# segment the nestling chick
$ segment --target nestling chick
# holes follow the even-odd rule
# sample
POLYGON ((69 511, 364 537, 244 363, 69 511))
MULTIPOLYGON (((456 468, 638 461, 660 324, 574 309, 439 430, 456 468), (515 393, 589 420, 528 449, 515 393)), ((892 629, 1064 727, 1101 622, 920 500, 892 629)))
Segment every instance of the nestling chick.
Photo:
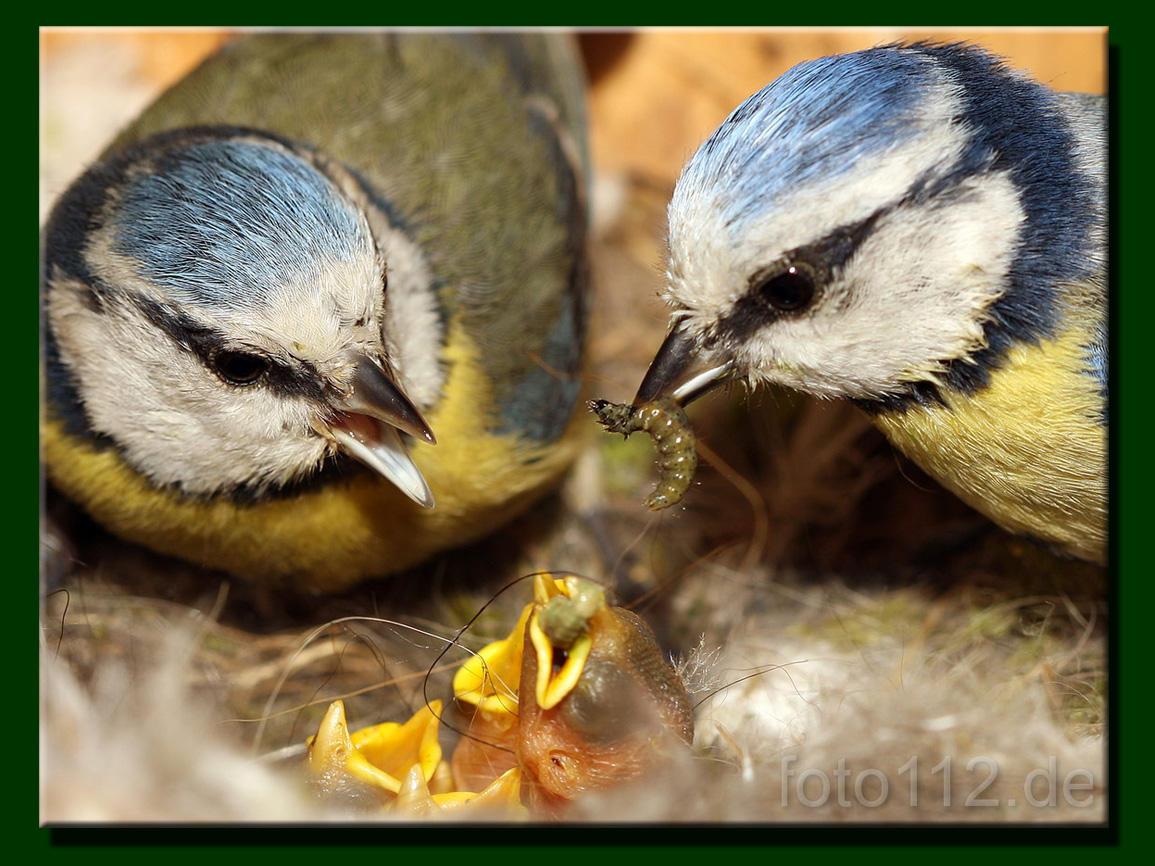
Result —
POLYGON ((510 636, 485 648, 461 667, 454 680, 455 694, 463 707, 470 707, 469 736, 460 742, 451 761, 457 783, 479 790, 512 768, 520 770, 522 800, 536 816, 560 817, 581 797, 645 780, 688 752, 694 736, 693 712, 684 682, 664 657, 652 630, 638 614, 612 603, 599 583, 574 575, 560 577, 541 572, 534 578, 534 603, 528 606, 510 636))
POLYGON ((257 35, 230 43, 149 107, 60 198, 43 233, 41 254, 45 373, 42 438, 48 478, 112 532, 155 549, 238 575, 329 591, 410 566, 439 550, 480 537, 544 494, 576 453, 573 413, 582 369, 587 287, 583 76, 573 44, 558 34, 400 34, 257 35))
POLYGON ((673 308, 671 329, 640 387, 634 406, 670 395, 684 403, 728 379, 786 385, 820 397, 855 400, 897 447, 968 503, 1004 527, 1077 557, 1101 563, 1106 560, 1107 353, 1105 108, 1101 97, 1053 92, 975 46, 921 43, 883 47, 801 63, 740 104, 684 167, 670 204, 666 299, 673 308), (696 361, 710 368, 689 378, 696 361))

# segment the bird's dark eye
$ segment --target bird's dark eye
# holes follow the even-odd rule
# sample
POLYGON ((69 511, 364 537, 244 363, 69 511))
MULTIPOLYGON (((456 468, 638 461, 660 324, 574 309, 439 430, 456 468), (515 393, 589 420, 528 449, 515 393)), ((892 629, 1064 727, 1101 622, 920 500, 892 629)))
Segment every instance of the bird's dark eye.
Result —
POLYGON ((263 377, 270 367, 267 359, 256 354, 232 350, 221 350, 212 355, 210 361, 213 369, 224 381, 230 384, 240 386, 253 384, 263 377))
POLYGON ((807 308, 813 301, 816 294, 816 285, 814 277, 807 268, 800 266, 791 266, 775 273, 767 278, 757 287, 757 291, 764 301, 777 311, 794 312, 807 308))

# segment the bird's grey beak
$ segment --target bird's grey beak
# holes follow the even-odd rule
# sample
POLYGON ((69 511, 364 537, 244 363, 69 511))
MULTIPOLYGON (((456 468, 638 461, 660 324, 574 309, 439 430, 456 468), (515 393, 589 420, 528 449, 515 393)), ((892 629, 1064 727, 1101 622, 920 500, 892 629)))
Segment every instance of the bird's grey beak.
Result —
POLYGON ((633 406, 640 406, 658 399, 669 398, 684 406, 730 379, 734 373, 734 365, 729 361, 700 371, 696 369, 697 351, 696 341, 679 325, 675 325, 668 334, 652 361, 633 401, 633 406))
POLYGON ((338 407, 339 413, 329 426, 330 432, 341 448, 381 474, 417 503, 427 508, 434 508, 434 498, 423 476, 411 458, 399 430, 430 444, 437 443, 433 433, 417 408, 379 364, 369 356, 359 352, 350 352, 347 358, 354 366, 351 389, 338 407))

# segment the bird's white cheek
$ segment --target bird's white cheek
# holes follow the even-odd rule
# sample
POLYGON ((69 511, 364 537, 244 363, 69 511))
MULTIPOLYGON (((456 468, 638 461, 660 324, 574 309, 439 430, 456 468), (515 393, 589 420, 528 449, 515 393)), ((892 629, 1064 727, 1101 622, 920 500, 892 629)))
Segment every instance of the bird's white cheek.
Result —
POLYGON ((768 329, 766 333, 753 336, 733 354, 737 368, 744 370, 750 385, 776 384, 804 391, 819 397, 828 398, 854 396, 855 383, 848 380, 841 359, 836 363, 828 362, 828 352, 821 347, 821 336, 808 324, 793 327, 768 329))
POLYGON ((984 325, 990 307, 1004 292, 1023 218, 1013 184, 1004 176, 990 176, 944 206, 906 207, 884 218, 825 292, 819 308, 796 319, 782 319, 753 334, 740 348, 741 358, 753 380, 769 380, 824 396, 874 399, 894 392, 909 382, 937 379, 952 360, 964 358, 984 346, 984 325))
POLYGON ((258 486, 291 480, 315 467, 331 447, 312 431, 310 410, 305 401, 272 393, 260 387, 236 388, 227 385, 207 370, 190 352, 179 349, 130 307, 102 313, 87 309, 72 292, 56 291, 50 309, 63 360, 73 369, 89 421, 95 430, 112 438, 122 449, 128 462, 160 484, 173 484, 190 493, 209 493, 243 484, 258 486))
POLYGON ((845 273, 850 301, 841 313, 840 329, 845 335, 843 350, 868 373, 864 377, 872 390, 919 378, 932 378, 951 361, 965 357, 984 346, 984 326, 990 306, 1004 293, 1024 218, 1015 188, 1006 176, 987 176, 959 198, 938 208, 932 204, 919 210, 905 209, 866 242, 845 273))

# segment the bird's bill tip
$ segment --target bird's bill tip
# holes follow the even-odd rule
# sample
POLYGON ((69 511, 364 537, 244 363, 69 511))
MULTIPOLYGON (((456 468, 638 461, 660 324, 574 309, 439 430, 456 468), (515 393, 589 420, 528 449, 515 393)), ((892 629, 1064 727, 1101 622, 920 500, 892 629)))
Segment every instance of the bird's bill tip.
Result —
POLYGON ((431 428, 417 407, 375 358, 354 350, 347 355, 354 368, 351 393, 345 398, 343 408, 381 420, 418 439, 429 444, 436 444, 436 438, 431 428))
POLYGON ((376 471, 393 484, 415 502, 425 508, 432 509, 435 505, 434 497, 424 477, 410 456, 398 430, 390 424, 368 416, 351 413, 342 413, 330 425, 331 434, 341 449, 376 471))
POLYGON ((727 361, 704 370, 696 371, 697 351, 696 341, 680 325, 675 325, 670 331, 658 350, 646 373, 633 401, 634 406, 641 406, 659 399, 669 398, 684 406, 733 377, 733 364, 727 361))

